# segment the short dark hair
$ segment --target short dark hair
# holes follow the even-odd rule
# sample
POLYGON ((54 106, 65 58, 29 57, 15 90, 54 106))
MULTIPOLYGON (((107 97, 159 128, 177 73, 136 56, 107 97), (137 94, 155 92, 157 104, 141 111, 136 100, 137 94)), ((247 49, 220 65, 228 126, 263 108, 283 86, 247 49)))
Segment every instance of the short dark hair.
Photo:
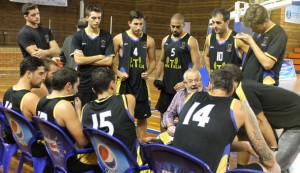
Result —
POLYGON ((243 18, 243 22, 247 27, 251 27, 252 25, 263 24, 265 19, 269 19, 269 16, 266 8, 258 4, 253 4, 247 9, 245 14, 243 18))
POLYGON ((90 16, 90 13, 94 11, 95 12, 102 13, 103 11, 99 6, 95 5, 91 5, 87 6, 85 13, 86 16, 90 16))
POLYGON ((88 23, 86 19, 84 18, 80 18, 77 23, 77 28, 79 29, 83 29, 87 27, 88 25, 88 23))
POLYGON ((56 62, 48 58, 41 58, 44 64, 44 68, 47 73, 50 69, 50 65, 53 65, 58 66, 56 62))
POLYGON ((237 65, 233 64, 227 64, 225 65, 221 68, 232 73, 233 77, 233 79, 234 81, 239 83, 243 78, 243 75, 241 70, 237 65))
POLYGON ((25 3, 22 7, 22 12, 24 15, 28 15, 29 14, 29 10, 32 10, 38 8, 38 6, 36 4, 32 3, 25 3))
POLYGON ((218 15, 219 14, 221 14, 223 17, 223 19, 226 23, 230 18, 230 12, 223 8, 216 8, 218 9, 214 9, 212 12, 211 16, 214 17, 218 15))
POLYGON ((54 72, 51 85, 54 91, 55 90, 62 90, 69 81, 73 87, 75 83, 76 83, 79 77, 78 73, 77 71, 73 69, 68 67, 64 67, 64 68, 59 69, 55 72, 54 72))
POLYGON ((96 94, 101 94, 108 89, 109 85, 111 81, 115 81, 115 76, 113 71, 108 67, 99 67, 92 72, 91 79, 92 86, 96 94))
POLYGON ((20 77, 24 76, 24 74, 28 71, 34 72, 35 71, 39 68, 38 67, 44 66, 44 62, 40 59, 32 56, 27 56, 25 59, 24 57, 20 64, 19 69, 20 67, 20 77))
POLYGON ((210 81, 213 86, 212 90, 213 89, 220 89, 224 90, 228 95, 233 89, 233 77, 232 73, 223 69, 218 69, 213 71, 210 77, 210 81))
POLYGON ((130 13, 129 17, 129 21, 132 21, 134 19, 145 19, 145 17, 144 13, 138 10, 131 10, 130 13))

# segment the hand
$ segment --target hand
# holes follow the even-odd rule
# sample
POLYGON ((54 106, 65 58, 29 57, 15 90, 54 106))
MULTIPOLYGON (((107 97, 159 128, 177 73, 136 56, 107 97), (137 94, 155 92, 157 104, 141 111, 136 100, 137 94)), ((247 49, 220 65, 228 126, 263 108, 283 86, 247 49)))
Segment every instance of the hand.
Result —
POLYGON ((79 111, 80 113, 81 109, 81 99, 80 101, 79 97, 75 97, 74 102, 74 106, 77 113, 79 111))
POLYGON ((125 72, 120 72, 118 75, 118 77, 122 80, 120 81, 124 81, 128 78, 128 74, 125 72))
POLYGON ((250 43, 254 41, 252 37, 252 36, 249 35, 244 33, 240 33, 235 36, 234 37, 235 39, 239 39, 245 43, 245 44, 250 45, 250 43))
POLYGON ((167 130, 167 131, 170 136, 174 136, 174 135, 176 128, 174 125, 172 125, 168 127, 167 130))
POLYGON ((142 79, 147 80, 148 78, 148 73, 146 72, 145 72, 141 73, 141 75, 142 79))
POLYGON ((144 144, 149 142, 152 141, 157 140, 157 138, 155 137, 145 137, 141 139, 140 144, 144 144))
POLYGON ((251 155, 258 158, 259 157, 250 144, 249 141, 240 141, 244 143, 245 147, 245 151, 246 151, 251 155))
POLYGON ((49 52, 48 50, 38 49, 40 48, 36 49, 35 50, 31 55, 32 56, 40 58, 47 57, 47 56, 49 52))
POLYGON ((181 82, 177 83, 174 87, 175 90, 177 91, 185 87, 184 84, 184 82, 181 82))
POLYGON ((155 79, 153 83, 155 87, 159 90, 164 90, 165 89, 165 85, 164 85, 163 81, 155 79))

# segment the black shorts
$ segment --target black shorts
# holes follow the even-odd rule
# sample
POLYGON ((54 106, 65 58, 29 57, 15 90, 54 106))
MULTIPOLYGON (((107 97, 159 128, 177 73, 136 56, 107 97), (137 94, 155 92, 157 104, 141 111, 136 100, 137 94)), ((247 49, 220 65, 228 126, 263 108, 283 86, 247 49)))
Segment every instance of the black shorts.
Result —
POLYGON ((150 104, 149 104, 148 100, 144 100, 146 101, 138 101, 136 102, 136 106, 134 112, 134 117, 137 119, 145 119, 151 116, 150 104))
POLYGON ((175 95, 176 94, 167 93, 163 91, 161 91, 160 96, 158 100, 157 104, 155 108, 159 111, 160 111, 160 112, 162 116, 164 112, 165 113, 169 106, 172 100, 175 95))
POLYGON ((240 164, 237 169, 250 169, 254 170, 263 171, 263 168, 261 167, 262 166, 257 163, 251 163, 253 164, 243 165, 241 166, 240 164))

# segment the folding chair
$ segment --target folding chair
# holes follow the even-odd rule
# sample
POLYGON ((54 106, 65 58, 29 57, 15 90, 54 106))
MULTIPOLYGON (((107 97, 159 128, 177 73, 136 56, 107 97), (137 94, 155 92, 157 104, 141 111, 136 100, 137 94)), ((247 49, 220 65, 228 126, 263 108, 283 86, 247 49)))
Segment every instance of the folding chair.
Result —
POLYGON ((12 133, 17 145, 21 152, 21 154, 17 172, 20 173, 22 169, 25 159, 30 160, 32 161, 34 170, 35 173, 42 173, 44 169, 47 165, 49 161, 48 157, 36 157, 32 156, 32 146, 39 138, 39 136, 36 130, 30 122, 21 114, 8 108, 2 107, 0 109, 6 117, 7 120, 12 130, 12 133))
POLYGON ((15 143, 5 143, 3 133, 4 135, 4 131, 8 128, 10 128, 8 123, 2 111, 0 111, 0 165, 3 166, 3 173, 8 173, 11 159, 16 152, 17 152, 18 148, 17 144, 15 143))
MULTIPOLYGON (((39 117, 33 117, 33 120, 37 125, 39 129, 42 134, 46 144, 46 148, 52 161, 54 168, 54 172, 59 172, 68 173, 67 164, 68 159, 73 156, 77 156, 79 154, 89 153, 93 152, 93 148, 85 149, 77 149, 72 141, 68 135, 58 127, 50 122, 46 121, 43 119, 39 117)), ((94 173, 94 171, 90 170, 92 171, 87 171, 84 173, 94 173)))
POLYGON ((170 146, 159 144, 147 144, 143 146, 143 148, 146 159, 149 165, 150 169, 152 169, 154 173, 171 172, 179 172, 200 173, 212 173, 212 172, 208 165, 201 160, 192 155, 181 150, 170 146))
POLYGON ((226 173, 265 173, 262 171, 255 170, 249 169, 243 169, 237 168, 239 169, 235 169, 226 171, 226 173))
POLYGON ((127 173, 139 172, 142 170, 146 170, 150 168, 147 166, 139 166, 136 160, 133 155, 125 145, 121 141, 114 137, 102 131, 90 128, 88 128, 83 130, 88 139, 90 140, 93 147, 96 153, 98 162, 102 171, 105 172, 111 172, 109 171, 127 173))

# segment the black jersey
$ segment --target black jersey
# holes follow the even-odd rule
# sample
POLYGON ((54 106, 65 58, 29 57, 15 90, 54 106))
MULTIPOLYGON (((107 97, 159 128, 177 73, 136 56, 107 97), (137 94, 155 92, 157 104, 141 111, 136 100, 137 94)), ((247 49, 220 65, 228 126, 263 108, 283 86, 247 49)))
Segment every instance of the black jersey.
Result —
POLYGON ((54 37, 50 29, 44 26, 40 25, 39 24, 37 28, 33 28, 27 25, 26 25, 19 31, 18 38, 18 43, 24 57, 30 56, 29 52, 28 54, 26 50, 26 49, 28 46, 35 45, 38 47, 36 48, 45 49, 49 49, 50 47, 50 41, 54 40, 54 37))
POLYGON ((183 108, 179 115, 179 121, 176 127, 173 144, 174 146, 186 151, 201 159, 210 166, 213 172, 216 172, 224 152, 224 151, 228 149, 233 140, 236 135, 238 129, 237 129, 234 118, 233 111, 231 107, 234 102, 234 99, 226 97, 217 97, 211 96, 205 92, 197 92, 190 98, 183 108))
MULTIPOLYGON (((114 53, 112 38, 111 34, 101 29, 100 32, 99 36, 92 38, 87 35, 84 29, 81 30, 74 34, 72 41, 75 49, 83 50, 82 51, 85 57, 86 56, 103 55, 108 56, 113 55, 114 53)), ((91 79, 90 79, 92 71, 98 67, 99 66, 91 65, 78 65, 78 71, 81 75, 80 80, 80 84, 78 88, 79 92, 92 92, 91 79)))
POLYGON ((124 32, 123 34, 122 32, 122 37, 123 43, 122 54, 120 57, 119 70, 123 72, 125 72, 130 76, 124 81, 119 81, 121 80, 117 81, 121 83, 120 88, 117 88, 117 92, 120 94, 133 94, 135 97, 137 101, 144 101, 148 99, 148 87, 145 80, 141 78, 141 74, 147 70, 146 57, 147 59, 147 35, 143 33, 143 36, 136 40, 130 37, 127 33, 128 32, 124 32))
POLYGON ((279 82, 279 72, 281 68, 285 53, 287 40, 287 36, 285 30, 278 25, 275 25, 274 27, 262 34, 258 35, 259 34, 254 34, 253 38, 255 42, 261 50, 263 52, 270 58, 276 61, 273 67, 269 70, 265 70, 264 68, 256 57, 252 49, 249 48, 243 67, 243 74, 244 78, 250 79, 261 83, 274 85, 278 86, 279 82))
POLYGON ((249 80, 244 79, 239 85, 236 91, 238 98, 243 101, 247 100, 250 106, 253 110, 256 115, 262 111, 263 111, 270 124, 274 128, 285 128, 300 127, 300 115, 299 117, 300 109, 300 97, 298 94, 276 86, 272 86, 263 84, 249 80))
POLYGON ((3 99, 3 103, 5 107, 10 108, 20 113, 22 113, 22 102, 25 95, 31 91, 25 89, 17 90, 13 90, 13 89, 11 86, 5 93, 3 99))
POLYGON ((177 92, 174 90, 174 86, 179 82, 183 82, 183 75, 184 73, 187 69, 192 67, 191 55, 190 54, 189 40, 191 36, 190 34, 186 33, 181 39, 174 41, 171 36, 170 34, 164 44, 164 51, 165 55, 164 62, 164 72, 163 81, 166 87, 166 92, 169 93, 174 94, 177 92))
POLYGON ((226 64, 231 63, 241 67, 242 59, 239 55, 239 54, 238 50, 236 46, 235 39, 232 37, 236 35, 236 32, 232 31, 226 40, 224 40, 221 44, 219 41, 216 34, 212 33, 210 37, 209 53, 210 67, 211 71, 216 70, 214 69, 219 69, 226 64))
POLYGON ((65 100, 70 101, 73 105, 74 103, 74 96, 69 96, 69 95, 67 96, 51 98, 43 97, 38 103, 36 111, 36 115, 54 124, 62 129, 73 141, 73 142, 75 141, 72 136, 66 128, 59 125, 56 121, 54 111, 55 113, 55 108, 58 103, 63 100, 65 100))
POLYGON ((136 155, 136 149, 135 144, 136 138, 136 134, 134 121, 128 110, 127 105, 127 100, 125 95, 118 95, 116 96, 111 96, 107 98, 100 100, 98 99, 88 103, 83 107, 82 114, 82 123, 84 128, 91 128, 98 129, 102 130, 115 137, 122 141, 128 148, 132 153, 136 155))

